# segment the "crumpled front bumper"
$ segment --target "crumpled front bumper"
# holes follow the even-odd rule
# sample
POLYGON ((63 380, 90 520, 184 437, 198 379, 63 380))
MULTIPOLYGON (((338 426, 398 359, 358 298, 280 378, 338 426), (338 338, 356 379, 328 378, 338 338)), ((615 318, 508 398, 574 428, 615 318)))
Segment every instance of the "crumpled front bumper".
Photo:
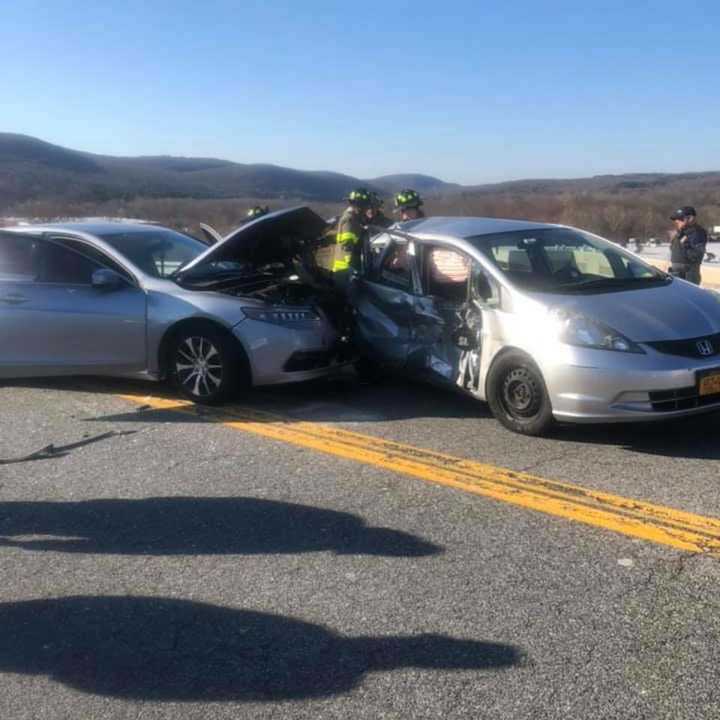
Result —
POLYGON ((305 381, 333 375, 350 361, 337 333, 324 319, 288 325, 277 325, 247 318, 233 328, 233 332, 244 348, 250 363, 253 385, 270 385, 305 381))

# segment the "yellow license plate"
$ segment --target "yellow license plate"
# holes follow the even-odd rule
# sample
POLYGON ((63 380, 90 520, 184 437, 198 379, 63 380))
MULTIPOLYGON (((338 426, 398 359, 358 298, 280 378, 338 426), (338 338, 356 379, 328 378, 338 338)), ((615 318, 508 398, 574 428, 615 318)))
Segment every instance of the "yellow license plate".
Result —
POLYGON ((700 381, 699 394, 701 396, 720 394, 720 373, 713 374, 702 377, 700 381))

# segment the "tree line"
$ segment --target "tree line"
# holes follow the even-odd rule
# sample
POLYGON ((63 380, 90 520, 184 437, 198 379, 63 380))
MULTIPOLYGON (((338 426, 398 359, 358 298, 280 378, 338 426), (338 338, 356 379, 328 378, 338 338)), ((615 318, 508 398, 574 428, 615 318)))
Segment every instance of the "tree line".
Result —
MULTIPOLYGON (((565 224, 587 229, 611 240, 621 242, 633 237, 645 241, 651 238, 667 242, 670 231, 669 214, 680 205, 692 204, 697 208, 700 222, 707 227, 720 224, 720 189, 700 190, 695 186, 684 189, 673 186, 672 192, 652 191, 563 193, 465 191, 426 198, 426 209, 429 215, 452 215, 508 218, 565 224)), ((274 209, 306 203, 290 198, 282 202, 248 197, 233 199, 153 198, 111 199, 100 201, 35 200, 13 205, 3 213, 7 216, 47 220, 68 217, 123 217, 147 219, 193 234, 199 233, 199 223, 208 223, 224 234, 244 221, 246 210, 257 204, 269 204, 274 209)), ((331 203, 309 203, 323 217, 336 216, 342 211, 343 202, 331 203)))

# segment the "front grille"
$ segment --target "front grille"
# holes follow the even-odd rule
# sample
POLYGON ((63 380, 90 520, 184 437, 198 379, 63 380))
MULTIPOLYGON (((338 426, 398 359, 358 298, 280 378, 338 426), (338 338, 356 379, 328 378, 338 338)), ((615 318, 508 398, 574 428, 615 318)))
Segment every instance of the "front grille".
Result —
POLYGON ((662 353, 683 357, 698 358, 706 358, 720 355, 720 333, 709 336, 704 336, 690 339, 666 341, 648 342, 643 343, 662 353), (700 344, 709 343, 713 352, 701 352, 700 344))
POLYGON ((692 385, 691 387, 662 391, 654 391, 649 393, 651 403, 653 411, 660 412, 668 412, 694 409, 720 403, 720 394, 701 396, 700 397, 698 387, 692 385))

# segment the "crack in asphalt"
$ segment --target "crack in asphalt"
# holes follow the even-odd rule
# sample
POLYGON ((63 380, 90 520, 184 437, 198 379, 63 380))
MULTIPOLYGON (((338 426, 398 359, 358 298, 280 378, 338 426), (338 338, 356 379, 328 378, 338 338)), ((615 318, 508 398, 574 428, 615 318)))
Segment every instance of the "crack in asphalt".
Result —
POLYGON ((519 469, 517 472, 524 473, 537 468, 548 463, 552 463, 564 460, 574 454, 574 450, 569 450, 559 455, 549 458, 543 460, 539 460, 519 469))

